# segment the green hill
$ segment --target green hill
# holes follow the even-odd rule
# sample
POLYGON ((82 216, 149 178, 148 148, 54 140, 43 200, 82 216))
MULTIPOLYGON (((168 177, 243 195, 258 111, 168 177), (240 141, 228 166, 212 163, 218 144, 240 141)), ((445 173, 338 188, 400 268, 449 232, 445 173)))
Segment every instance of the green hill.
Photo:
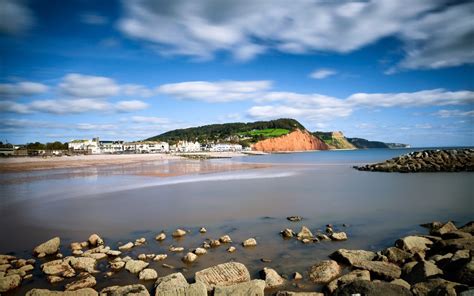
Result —
POLYGON ((360 149, 375 148, 390 148, 386 143, 377 141, 370 141, 365 139, 359 138, 347 138, 348 141, 355 146, 360 149))
POLYGON ((324 132, 319 131, 311 133, 313 134, 313 135, 318 137, 324 141, 330 148, 331 149, 354 149, 358 148, 353 145, 353 144, 349 142, 342 132, 338 131, 339 132, 324 132))
POLYGON ((305 130, 304 126, 294 119, 278 119, 276 120, 251 122, 247 123, 238 122, 236 123, 214 124, 183 129, 176 129, 147 139, 145 140, 164 141, 174 144, 180 140, 193 141, 198 141, 205 144, 209 143, 224 142, 239 143, 246 146, 264 139, 281 136, 298 129, 305 130))

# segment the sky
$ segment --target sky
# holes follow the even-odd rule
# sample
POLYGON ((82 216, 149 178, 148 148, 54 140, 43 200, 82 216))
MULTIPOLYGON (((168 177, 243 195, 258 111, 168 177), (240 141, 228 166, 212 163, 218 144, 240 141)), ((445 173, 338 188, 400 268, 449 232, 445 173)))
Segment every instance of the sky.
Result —
POLYGON ((174 129, 215 123, 244 122, 282 118, 296 118, 310 131, 341 131, 347 136, 390 142, 406 143, 416 147, 437 146, 474 146, 474 2, 445 0, 387 0, 343 1, 309 0, 286 1, 280 0, 207 0, 193 1, 141 0, 116 1, 68 0, 0 0, 0 141, 14 143, 66 141, 96 137, 106 140, 140 140, 174 129))

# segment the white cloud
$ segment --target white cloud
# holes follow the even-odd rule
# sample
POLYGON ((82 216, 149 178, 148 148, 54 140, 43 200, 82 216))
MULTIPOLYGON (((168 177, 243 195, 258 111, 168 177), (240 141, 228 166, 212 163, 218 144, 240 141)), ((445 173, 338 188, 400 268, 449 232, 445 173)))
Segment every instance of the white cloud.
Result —
POLYGON ((443 109, 431 114, 437 116, 444 118, 455 117, 463 117, 465 116, 474 117, 474 110, 467 111, 454 109, 455 110, 447 110, 443 109))
POLYGON ((142 101, 136 100, 131 100, 129 101, 121 101, 116 103, 115 108, 117 111, 122 112, 129 112, 141 110, 148 108, 149 105, 146 103, 142 101))
POLYGON ((162 85, 157 88, 157 91, 164 94, 172 96, 178 99, 211 102, 215 103, 222 102, 226 102, 246 100, 255 98, 258 94, 270 88, 272 82, 264 80, 262 81, 226 81, 218 82, 196 81, 167 84, 162 85))
POLYGON ((26 6, 25 1, 19 0, 0 0, 0 34, 18 34, 23 32, 31 27, 34 21, 32 11, 26 6))
POLYGON ((80 19, 83 23, 91 25, 102 25, 107 24, 108 20, 107 18, 96 13, 90 12, 88 13, 84 13, 80 15, 80 19))
POLYGON ((311 78, 316 79, 323 79, 336 74, 337 72, 337 71, 330 69, 318 69, 314 71, 310 74, 310 76, 311 78))
POLYGON ((27 105, 14 102, 10 101, 0 101, 0 112, 5 112, 22 114, 26 114, 31 113, 31 112, 27 105))
POLYGON ((152 96, 156 93, 154 91, 142 85, 134 84, 125 84, 120 86, 121 93, 128 96, 137 96, 146 98, 152 96))
POLYGON ((17 97, 34 95, 44 93, 48 90, 48 86, 40 83, 30 82, 20 82, 16 83, 6 83, 0 84, 0 98, 12 98, 17 97))
POLYGON ((131 118, 132 122, 137 123, 156 124, 163 124, 171 122, 166 118, 156 117, 138 116, 132 116, 131 118))
POLYGON ((116 124, 99 124, 83 123, 79 123, 75 125, 75 128, 79 130, 87 130, 98 131, 111 130, 115 130, 119 128, 116 124))
POLYGON ((59 85, 59 87, 64 94, 76 97, 81 97, 83 98, 92 97, 96 98, 113 96, 119 94, 120 88, 118 84, 112 79, 107 77, 85 75, 73 73, 65 76, 62 81, 59 85))
POLYGON ((428 0, 413 1, 409 0, 327 1, 297 1, 290 3, 284 0, 264 1, 243 0, 239 1, 216 1, 212 0, 190 1, 143 0, 141 1, 123 1, 126 13, 119 23, 119 29, 125 34, 135 39, 140 39, 154 44, 161 53, 191 56, 201 59, 209 59, 219 52, 230 52, 236 59, 247 60, 268 50, 275 50, 297 54, 312 52, 333 52, 346 53, 368 45, 386 37, 395 36, 402 40, 407 50, 407 56, 399 66, 405 68, 432 68, 456 65, 473 62, 472 25, 471 21, 473 2, 457 4, 447 0, 434 1, 428 0))

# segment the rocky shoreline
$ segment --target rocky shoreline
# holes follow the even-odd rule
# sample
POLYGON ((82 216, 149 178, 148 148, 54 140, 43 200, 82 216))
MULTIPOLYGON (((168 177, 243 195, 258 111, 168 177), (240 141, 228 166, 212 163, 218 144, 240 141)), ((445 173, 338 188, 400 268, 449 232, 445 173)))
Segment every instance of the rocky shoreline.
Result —
POLYGON ((427 150, 411 152, 391 159, 384 162, 373 164, 369 164, 362 166, 354 166, 354 168, 360 171, 396 172, 403 173, 428 172, 451 172, 474 171, 474 149, 447 149, 445 150, 427 150))
MULTIPOLYGON (((133 259, 127 252, 148 243, 144 237, 122 244, 113 249, 97 234, 92 234, 86 241, 70 243, 68 257, 60 253, 61 238, 55 237, 37 246, 32 253, 36 258, 21 258, 11 255, 0 255, 0 293, 14 294, 20 285, 37 277, 44 277, 54 286, 50 289, 33 288, 25 294, 31 296, 54 295, 240 295, 388 295, 474 295, 474 263, 473 259, 474 243, 474 221, 458 228, 453 222, 434 222, 421 225, 429 229, 429 235, 411 235, 398 239, 393 246, 377 252, 362 250, 339 249, 327 258, 308 266, 304 274, 295 272, 290 276, 282 276, 274 268, 264 267, 260 273, 260 278, 252 279, 246 266, 238 262, 226 262, 196 272, 192 283, 188 282, 181 272, 176 272, 160 278, 149 262, 160 262, 165 260, 169 254, 140 254, 133 259), (122 269, 137 277, 136 283, 120 286, 112 281, 109 286, 98 291, 94 289, 97 283, 96 277, 103 276, 107 279, 122 269), (322 292, 296 292, 287 290, 302 290, 298 282, 307 279, 322 288, 322 292), (105 263, 108 269, 101 275, 98 266, 105 263), (41 275, 32 274, 36 265, 40 266, 41 275), (151 292, 143 283, 154 282, 151 292), (59 287, 64 291, 56 291, 59 287)), ((252 236, 236 245, 228 234, 215 239, 206 240, 199 246, 190 250, 170 245, 169 253, 183 253, 182 261, 188 265, 203 259, 211 248, 224 247, 230 253, 236 252, 238 244, 243 248, 259 248, 258 241, 252 236)), ((288 228, 280 232, 283 239, 296 239, 305 244, 347 240, 347 234, 342 231, 335 232, 333 225, 327 225, 324 233, 313 234, 308 227, 302 226, 298 233, 288 228)), ((155 238, 159 243, 169 240, 169 236, 175 239, 186 239, 188 231, 177 229, 171 233, 160 232, 155 238)), ((291 222, 301 222, 301 216, 287 217, 291 222)), ((203 226, 198 232, 207 233, 203 226)), ((270 260, 261 259, 264 263, 270 260)))

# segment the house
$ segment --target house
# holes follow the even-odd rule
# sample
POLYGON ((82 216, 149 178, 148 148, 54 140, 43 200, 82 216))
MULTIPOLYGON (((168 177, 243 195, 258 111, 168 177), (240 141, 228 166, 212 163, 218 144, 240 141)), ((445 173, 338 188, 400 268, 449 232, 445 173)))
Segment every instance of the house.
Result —
POLYGON ((68 143, 68 149, 72 151, 77 153, 98 154, 102 151, 100 151, 99 142, 99 138, 94 138, 91 140, 73 140, 69 142, 68 143))
POLYGON ((217 144, 211 145, 210 151, 213 152, 231 152, 242 151, 242 145, 238 144, 232 144, 221 143, 217 144))
POLYGON ((143 141, 141 142, 132 142, 124 143, 123 146, 123 150, 124 152, 133 153, 166 153, 170 151, 169 143, 165 142, 149 141, 143 141))
POLYGON ((179 141, 176 145, 176 151, 179 152, 200 152, 201 150, 201 144, 198 142, 179 141))
POLYGON ((121 153, 123 150, 123 145, 124 141, 99 141, 99 145, 100 153, 112 154, 121 153))

